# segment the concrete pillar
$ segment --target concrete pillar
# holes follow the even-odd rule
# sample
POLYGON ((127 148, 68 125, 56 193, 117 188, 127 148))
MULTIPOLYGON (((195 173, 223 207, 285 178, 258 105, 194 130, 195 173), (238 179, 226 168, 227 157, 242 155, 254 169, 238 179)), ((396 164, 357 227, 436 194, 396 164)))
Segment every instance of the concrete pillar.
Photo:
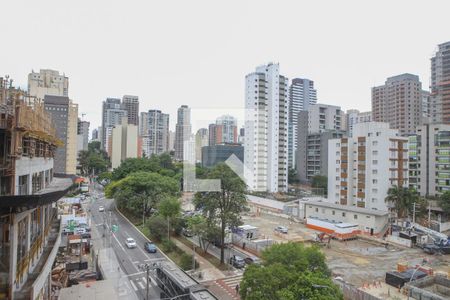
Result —
MULTIPOLYGON (((16 221, 15 220, 15 216, 13 213, 11 216, 9 235, 10 233, 10 253, 9 274, 8 284, 11 288, 11 293, 15 288, 15 282, 17 263, 17 255, 18 233, 18 226, 16 221)), ((13 295, 10 296, 13 298, 13 295)))

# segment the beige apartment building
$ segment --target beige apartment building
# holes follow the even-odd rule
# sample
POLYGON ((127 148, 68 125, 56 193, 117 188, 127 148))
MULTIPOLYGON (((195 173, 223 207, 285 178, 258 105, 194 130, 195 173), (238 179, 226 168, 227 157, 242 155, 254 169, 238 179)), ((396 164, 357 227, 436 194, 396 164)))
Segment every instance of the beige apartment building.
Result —
POLYGON ((394 129, 398 129, 401 135, 413 134, 417 126, 421 125, 422 119, 422 106, 423 96, 422 85, 417 75, 409 74, 402 74, 397 76, 389 77, 383 86, 372 87, 372 120, 376 122, 386 122, 390 124, 390 128, 394 129))
POLYGON ((132 124, 128 124, 127 117, 123 117, 121 124, 114 127, 112 131, 111 142, 111 162, 113 170, 122 164, 120 163, 124 160, 128 158, 138 158, 138 126, 132 124))

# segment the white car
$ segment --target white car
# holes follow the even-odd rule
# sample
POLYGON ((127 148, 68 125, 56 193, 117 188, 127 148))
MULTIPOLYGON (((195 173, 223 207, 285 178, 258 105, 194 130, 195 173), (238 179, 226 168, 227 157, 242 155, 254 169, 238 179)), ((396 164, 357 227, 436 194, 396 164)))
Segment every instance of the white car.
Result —
POLYGON ((127 247, 127 248, 131 249, 132 248, 136 248, 137 246, 136 242, 135 240, 131 238, 127 238, 125 242, 125 243, 127 247))
POLYGON ((278 225, 274 230, 280 233, 287 234, 288 232, 288 228, 284 226, 278 225))
POLYGON ((100 211, 98 212, 104 212, 105 208, 104 210, 104 206, 99 206, 98 210, 100 211))

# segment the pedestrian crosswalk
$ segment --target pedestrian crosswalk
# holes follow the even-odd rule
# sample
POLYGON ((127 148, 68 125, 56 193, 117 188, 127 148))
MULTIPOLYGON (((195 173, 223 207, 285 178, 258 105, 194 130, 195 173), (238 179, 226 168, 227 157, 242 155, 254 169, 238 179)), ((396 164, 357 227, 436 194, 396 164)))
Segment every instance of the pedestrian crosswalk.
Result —
MULTIPOLYGON (((137 276, 133 278, 128 279, 132 289, 137 292, 139 290, 145 290, 147 286, 147 278, 144 276, 137 276)), ((153 280, 150 279, 149 283, 149 287, 151 288, 156 287, 156 285, 153 280)))
POLYGON ((237 291, 236 286, 238 286, 242 280, 243 276, 242 274, 216 280, 217 285, 219 285, 222 289, 226 291, 228 295, 234 299, 240 299, 240 298, 237 291))

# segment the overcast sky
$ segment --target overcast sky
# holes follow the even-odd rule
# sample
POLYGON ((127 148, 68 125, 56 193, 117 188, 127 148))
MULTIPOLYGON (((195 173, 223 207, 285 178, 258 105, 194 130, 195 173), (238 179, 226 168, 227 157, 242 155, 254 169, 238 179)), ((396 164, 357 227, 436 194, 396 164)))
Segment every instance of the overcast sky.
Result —
POLYGON ((384 83, 387 77, 407 72, 419 75, 425 89, 429 87, 430 59, 438 44, 450 40, 450 1, 265 1, 259 0, 215 1, 211 0, 145 1, 80 0, 76 1, 15 1, 2 1, 1 9, 0 75, 10 74, 17 84, 26 87, 27 74, 33 69, 50 68, 64 72, 69 78, 69 97, 79 104, 79 113, 86 113, 86 119, 91 121, 91 129, 101 124, 101 102, 107 97, 121 97, 125 94, 138 95, 140 99, 140 110, 157 109, 170 113, 171 128, 175 127, 176 108, 183 104, 200 109, 238 109, 244 106, 244 77, 258 65, 272 61, 280 63, 281 73, 290 78, 305 77, 314 80, 320 103, 340 105, 344 109, 370 110, 370 87, 384 83))

